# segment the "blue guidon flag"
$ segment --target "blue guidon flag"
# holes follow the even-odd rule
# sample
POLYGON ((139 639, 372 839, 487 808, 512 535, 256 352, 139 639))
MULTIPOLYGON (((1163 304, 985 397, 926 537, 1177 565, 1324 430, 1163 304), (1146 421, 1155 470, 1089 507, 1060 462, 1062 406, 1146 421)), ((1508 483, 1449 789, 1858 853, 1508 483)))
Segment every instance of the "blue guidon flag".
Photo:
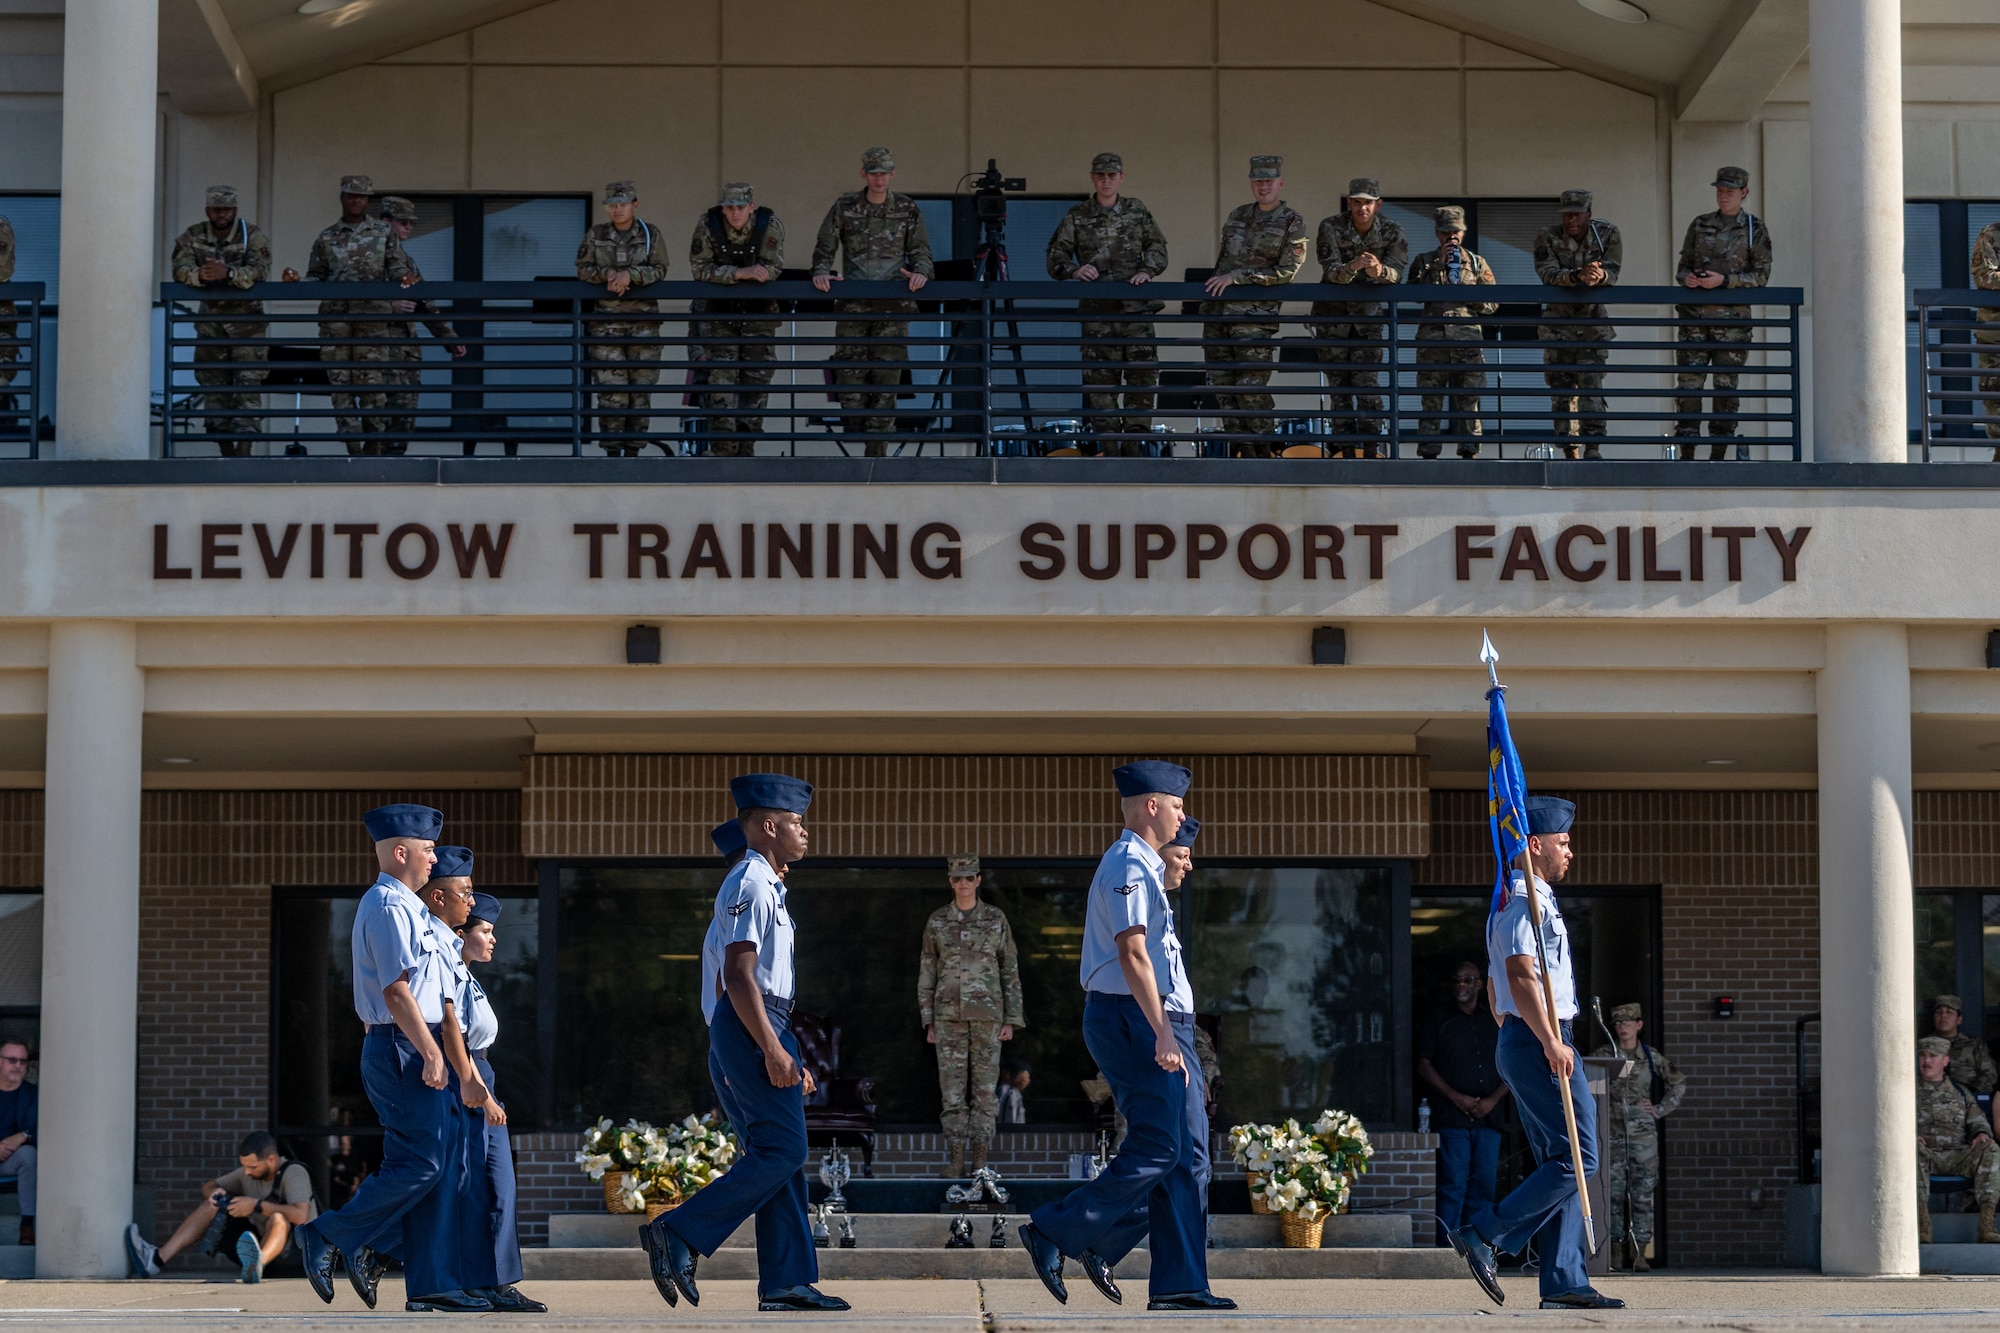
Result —
POLYGON ((1512 738, 1504 700, 1505 688, 1495 684, 1486 694, 1489 702, 1488 743, 1489 773, 1488 777, 1489 825, 1499 868, 1489 910, 1498 912, 1505 904, 1514 861, 1527 847, 1528 825, 1525 804, 1528 795, 1521 760, 1512 738))

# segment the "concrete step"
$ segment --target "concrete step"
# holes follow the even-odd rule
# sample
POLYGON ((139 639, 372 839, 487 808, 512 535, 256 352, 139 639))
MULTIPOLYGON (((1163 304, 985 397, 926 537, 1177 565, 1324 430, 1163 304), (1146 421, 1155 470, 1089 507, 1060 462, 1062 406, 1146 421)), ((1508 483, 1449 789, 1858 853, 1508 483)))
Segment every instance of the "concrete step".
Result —
POLYGON ((1957 1213, 1953 1214, 1933 1213, 1932 1223, 1934 1240, 1941 1244, 1976 1244, 1978 1221, 1978 1214, 1957 1213))
POLYGON ((35 1277, 35 1247, 6 1244, 0 1246, 0 1279, 22 1279, 35 1277))
MULTIPOLYGON (((1446 1278, 1463 1276, 1463 1264, 1450 1249, 1404 1248, 1350 1248, 1302 1250, 1264 1248, 1216 1249, 1209 1253, 1209 1272, 1213 1279, 1446 1278)), ((818 1252, 821 1277, 829 1281, 876 1279, 990 1280, 1031 1277, 1028 1259, 1015 1242, 1007 1249, 948 1250, 941 1248, 826 1249, 818 1252)), ((649 1274, 644 1253, 635 1248, 552 1248, 523 1250, 525 1278, 531 1281, 580 1280, 645 1280, 649 1274)), ((699 1264, 700 1278, 747 1280, 756 1278, 756 1256, 752 1248, 727 1246, 699 1264)), ((1149 1255, 1142 1248, 1117 1267, 1117 1276, 1124 1282, 1142 1281, 1149 1273, 1149 1255)), ((1071 1285, 1088 1285, 1071 1264, 1071 1285)))
MULTIPOLYGON (((937 1213, 858 1213, 854 1215, 857 1249, 942 1249, 949 1234, 952 1215, 937 1213)), ((638 1249, 638 1215, 601 1213, 553 1214, 549 1220, 549 1249, 638 1249)), ((1322 1248, 1411 1248, 1412 1227, 1407 1213, 1341 1214, 1327 1219, 1322 1232, 1322 1248)), ((1282 1246, 1280 1221, 1276 1216, 1248 1214, 1211 1214, 1210 1238, 1214 1249, 1278 1248, 1282 1246)), ((754 1223, 746 1222, 725 1244, 725 1248, 748 1248, 754 1246, 754 1223)), ((975 1243, 984 1247, 991 1235, 991 1215, 972 1215, 975 1243)), ((1006 1215, 1004 1229, 1011 1245, 1017 1244, 1013 1234, 1023 1215, 1006 1215)))
MULTIPOLYGON (((1920 1272, 1926 1274, 2000 1274, 2000 1245, 1972 1243, 1937 1243, 1920 1245, 1920 1272)), ((1934 1219, 1934 1236, 1936 1232, 1936 1219, 1934 1219)))

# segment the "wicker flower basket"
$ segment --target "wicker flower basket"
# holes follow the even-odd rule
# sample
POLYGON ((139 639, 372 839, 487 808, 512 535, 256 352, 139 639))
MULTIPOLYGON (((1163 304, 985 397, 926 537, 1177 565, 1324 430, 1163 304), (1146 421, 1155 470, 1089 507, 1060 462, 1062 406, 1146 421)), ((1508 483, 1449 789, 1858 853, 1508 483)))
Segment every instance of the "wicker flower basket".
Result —
POLYGON ((1308 1222, 1301 1214, 1294 1212, 1280 1213, 1283 1246, 1288 1248, 1320 1249, 1324 1223, 1324 1215, 1308 1222))
POLYGON ((649 1223, 654 1220, 677 1207, 683 1201, 680 1197, 676 1197, 670 1201, 658 1200, 649 1200, 645 1207, 646 1218, 649 1223))
POLYGON ((614 1214, 630 1214, 636 1211, 626 1206, 622 1199, 624 1179, 627 1173, 619 1170, 606 1170, 601 1178, 606 1212, 614 1214))
POLYGON ((1268 1178, 1266 1173, 1249 1172, 1247 1177, 1250 1194, 1250 1209, 1253 1214, 1264 1215, 1272 1215, 1275 1211, 1261 1194, 1268 1178))

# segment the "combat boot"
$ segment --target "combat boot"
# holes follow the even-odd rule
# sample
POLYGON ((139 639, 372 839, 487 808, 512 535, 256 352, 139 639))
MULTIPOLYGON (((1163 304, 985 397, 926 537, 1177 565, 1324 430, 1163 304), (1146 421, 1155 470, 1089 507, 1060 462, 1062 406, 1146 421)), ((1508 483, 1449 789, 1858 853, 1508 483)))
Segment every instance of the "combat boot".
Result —
POLYGON ((1980 1206, 1977 1240, 1980 1243, 1991 1243, 2000 1244, 2000 1230, 1996 1230, 1995 1221, 1995 1203, 1987 1202, 1980 1206))
POLYGON ((1927 1197, 1920 1195, 1918 1213, 1918 1236, 1920 1244, 1932 1244, 1933 1233, 1932 1222, 1927 1197))
POLYGON ((947 1176, 953 1179, 963 1178, 966 1171, 966 1154, 967 1144, 963 1139, 953 1138, 947 1141, 948 1153, 947 1176))
POLYGON ((989 1151, 989 1141, 981 1139, 972 1142, 970 1146, 971 1159, 970 1166, 975 1175, 987 1167, 989 1151))
POLYGON ((1631 1271, 1640 1273, 1651 1272, 1651 1267, 1645 1253, 1645 1244, 1635 1241, 1631 1245, 1630 1251, 1631 1259, 1631 1271))

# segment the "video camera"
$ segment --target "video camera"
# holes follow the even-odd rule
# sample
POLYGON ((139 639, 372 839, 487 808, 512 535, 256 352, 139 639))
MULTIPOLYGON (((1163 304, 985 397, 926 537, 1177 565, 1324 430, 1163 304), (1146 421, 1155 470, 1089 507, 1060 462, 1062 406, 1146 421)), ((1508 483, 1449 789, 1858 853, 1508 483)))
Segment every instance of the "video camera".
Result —
POLYGON ((1006 205, 1005 194, 1009 192, 1024 192, 1027 188, 1026 178, 1002 176, 995 159, 989 158, 986 170, 974 179, 975 211, 980 222, 985 225, 1004 224, 1006 217, 1006 205))

